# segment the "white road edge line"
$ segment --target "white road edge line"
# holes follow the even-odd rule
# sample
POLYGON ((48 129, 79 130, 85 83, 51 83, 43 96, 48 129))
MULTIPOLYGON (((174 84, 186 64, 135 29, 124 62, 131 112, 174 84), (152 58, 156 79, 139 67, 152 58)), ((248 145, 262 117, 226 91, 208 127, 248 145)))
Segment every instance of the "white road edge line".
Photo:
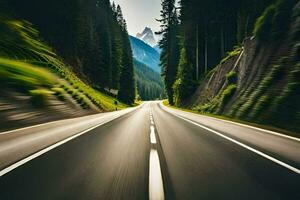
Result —
MULTIPOLYGON (((3 135, 18 131, 26 130, 32 128, 41 127, 41 126, 53 124, 67 120, 78 119, 78 118, 87 117, 85 116, 81 116, 83 117, 78 117, 66 119, 57 120, 50 122, 43 123, 29 126, 25 127, 12 130, 1 132, 0 131, 0 135, 3 135)), ((143 106, 143 104, 141 104, 141 105, 134 108, 131 110, 133 111, 143 106)), ((118 113, 116 114, 122 114, 124 113, 119 113, 122 111, 115 111, 113 112, 120 112, 118 113)), ((107 117, 105 116, 98 116, 101 117, 107 117)))
MULTIPOLYGON (((283 134, 273 131, 249 125, 236 122, 235 122, 228 120, 221 119, 204 115, 192 113, 187 112, 183 111, 183 112, 194 115, 199 117, 199 116, 216 120, 221 121, 228 123, 235 124, 233 125, 238 125, 249 128, 256 130, 257 130, 270 134, 285 138, 286 138, 300 142, 300 138, 295 137, 283 134)), ((173 109, 176 111, 176 109, 172 108, 173 109)), ((165 105, 162 106, 166 107, 165 105)), ((177 113, 176 115, 178 115, 177 113)))
POLYGON ((173 113, 176 116, 188 122, 200 127, 224 138, 234 143, 251 151, 269 160, 273 161, 273 162, 282 166, 300 175, 300 169, 298 169, 277 159, 266 154, 253 148, 238 141, 222 134, 216 131, 205 126, 199 124, 195 122, 185 118, 173 113))
POLYGON ((295 137, 287 135, 286 135, 276 132, 264 129, 252 126, 240 123, 234 122, 228 120, 218 119, 219 120, 226 122, 228 122, 232 124, 243 126, 249 128, 257 130, 268 133, 269 134, 275 135, 278 136, 285 138, 286 138, 300 142, 300 138, 295 137))
MULTIPOLYGON (((58 121, 54 121, 40 124, 30 126, 22 128, 20 128, 8 131, 0 132, 0 135, 3 135, 18 131, 26 130, 32 128, 41 127, 41 126, 53 124, 58 122, 62 120, 56 120, 58 121)), ((74 119, 76 119, 75 117, 74 119)))
POLYGON ((92 130, 109 122, 120 117, 119 115, 115 115, 112 119, 99 124, 92 127, 74 135, 58 142, 37 152, 15 163, 5 168, 0 171, 0 177, 4 175, 22 165, 38 157, 55 148, 59 146, 84 134, 92 130))

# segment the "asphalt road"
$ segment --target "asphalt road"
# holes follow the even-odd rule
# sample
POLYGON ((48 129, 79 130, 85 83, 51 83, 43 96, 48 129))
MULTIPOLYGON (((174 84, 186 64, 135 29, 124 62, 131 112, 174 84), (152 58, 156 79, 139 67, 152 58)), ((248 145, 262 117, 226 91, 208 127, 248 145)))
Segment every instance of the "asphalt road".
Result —
POLYGON ((67 200, 122 199, 135 200, 152 199, 156 200, 163 199, 273 199, 300 199, 300 139, 289 137, 276 133, 212 118, 188 113, 165 107, 159 102, 146 102, 140 107, 123 111, 55 122, 48 124, 7 132, 0 134, 0 200, 26 199, 31 200, 53 200, 58 199, 67 200))

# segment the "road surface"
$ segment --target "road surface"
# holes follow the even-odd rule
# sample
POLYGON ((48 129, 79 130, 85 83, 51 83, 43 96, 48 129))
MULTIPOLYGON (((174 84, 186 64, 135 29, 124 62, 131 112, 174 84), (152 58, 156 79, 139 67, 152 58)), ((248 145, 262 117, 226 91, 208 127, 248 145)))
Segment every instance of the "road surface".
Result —
POLYGON ((21 199, 38 200, 67 200, 122 199, 135 200, 152 199, 156 200, 163 199, 274 199, 300 199, 300 139, 248 126, 177 110, 163 106, 161 102, 147 102, 138 107, 121 111, 59 121, 12 131, 0 133, 0 200, 17 200, 21 199))

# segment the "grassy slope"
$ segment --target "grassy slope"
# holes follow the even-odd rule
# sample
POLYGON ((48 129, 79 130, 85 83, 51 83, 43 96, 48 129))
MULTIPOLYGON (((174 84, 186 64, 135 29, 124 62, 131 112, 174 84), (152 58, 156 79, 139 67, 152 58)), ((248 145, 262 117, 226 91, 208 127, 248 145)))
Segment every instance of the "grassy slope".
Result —
MULTIPOLYGON (((16 89, 34 97, 36 96, 45 97, 48 95, 57 95, 60 100, 64 100, 67 93, 71 95, 74 100, 84 108, 87 109, 89 106, 88 102, 92 102, 99 108, 104 111, 111 111, 115 109, 115 99, 98 91, 95 90, 82 81, 73 73, 68 68, 52 50, 50 47, 40 40, 38 31, 34 29, 30 23, 23 21, 5 18, 0 18, 0 82, 4 87, 16 89)), ((121 109, 128 107, 128 106, 122 103, 118 103, 118 108, 121 109)))

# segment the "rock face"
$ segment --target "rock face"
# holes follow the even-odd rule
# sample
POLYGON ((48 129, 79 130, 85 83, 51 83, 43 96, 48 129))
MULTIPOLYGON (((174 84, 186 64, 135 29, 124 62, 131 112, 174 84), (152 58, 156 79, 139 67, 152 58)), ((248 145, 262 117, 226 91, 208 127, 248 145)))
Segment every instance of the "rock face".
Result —
POLYGON ((141 40, 143 41, 152 47, 156 45, 157 43, 154 37, 154 34, 152 30, 150 29, 152 28, 146 27, 145 28, 142 33, 137 33, 136 37, 141 40))
POLYGON ((300 29, 300 14, 295 11, 300 10, 300 3, 295 7, 289 30, 284 37, 278 41, 271 41, 265 44, 261 44, 254 38, 246 38, 240 53, 226 60, 213 69, 201 83, 195 93, 185 104, 186 107, 205 113, 212 113, 257 123, 261 123, 298 132, 300 132, 300 86, 300 39, 299 35, 300 29), (236 80, 233 82, 228 79, 229 74, 234 74, 236 80))

